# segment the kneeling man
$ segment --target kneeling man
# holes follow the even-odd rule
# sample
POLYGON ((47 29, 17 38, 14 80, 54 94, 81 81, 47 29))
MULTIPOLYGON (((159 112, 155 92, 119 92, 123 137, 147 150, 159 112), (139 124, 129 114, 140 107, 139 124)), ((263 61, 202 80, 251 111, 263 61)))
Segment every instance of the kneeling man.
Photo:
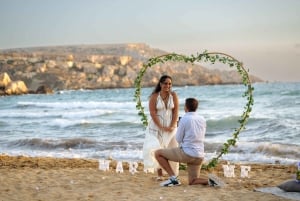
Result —
POLYGON ((176 186, 181 184, 170 166, 169 161, 173 161, 187 164, 188 178, 189 185, 201 184, 206 185, 217 186, 221 186, 220 181, 217 177, 212 175, 208 178, 200 177, 200 171, 202 163, 204 159, 204 144, 206 129, 206 121, 203 116, 196 113, 198 106, 198 100, 194 98, 187 98, 185 101, 184 111, 186 112, 184 116, 180 119, 176 135, 176 139, 180 147, 176 148, 158 149, 155 153, 155 157, 158 162, 163 169, 167 172, 170 178, 159 185, 164 186, 176 186))

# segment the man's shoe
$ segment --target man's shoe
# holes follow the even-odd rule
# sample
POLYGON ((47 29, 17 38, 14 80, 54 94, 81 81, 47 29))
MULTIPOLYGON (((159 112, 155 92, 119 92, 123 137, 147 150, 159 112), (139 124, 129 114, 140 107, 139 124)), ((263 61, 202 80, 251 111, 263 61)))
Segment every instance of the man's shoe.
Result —
POLYGON ((208 182, 209 186, 216 187, 221 187, 225 186, 225 183, 219 178, 215 175, 211 174, 209 174, 208 177, 208 182))
POLYGON ((160 183, 160 186, 166 187, 175 186, 181 185, 180 181, 176 178, 178 177, 170 177, 169 179, 165 181, 160 183))

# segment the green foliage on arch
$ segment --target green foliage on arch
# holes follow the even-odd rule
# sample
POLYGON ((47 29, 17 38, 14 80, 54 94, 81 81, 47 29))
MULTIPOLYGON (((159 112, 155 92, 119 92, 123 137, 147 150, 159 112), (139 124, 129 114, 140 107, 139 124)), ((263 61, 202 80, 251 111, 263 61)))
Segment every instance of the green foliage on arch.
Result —
POLYGON ((141 101, 141 95, 142 87, 141 85, 142 79, 148 68, 150 68, 157 64, 162 64, 169 61, 176 62, 183 62, 192 64, 196 62, 206 62, 211 64, 215 64, 217 62, 224 64, 226 64, 231 68, 235 68, 240 75, 243 83, 247 90, 241 95, 247 99, 247 102, 244 108, 243 112, 238 121, 239 125, 237 128, 235 128, 232 134, 232 137, 227 140, 224 144, 220 152, 217 156, 211 159, 207 165, 203 166, 204 169, 209 169, 214 167, 218 164, 218 160, 225 154, 229 153, 229 148, 236 145, 240 132, 245 129, 245 126, 249 118, 254 103, 253 94, 254 88, 252 87, 250 78, 248 72, 244 67, 242 62, 227 54, 219 52, 209 52, 205 51, 200 54, 188 56, 183 55, 174 53, 167 54, 151 58, 145 63, 144 63, 135 80, 135 90, 134 99, 136 102, 136 108, 138 111, 138 115, 141 115, 141 120, 144 126, 148 126, 148 121, 147 116, 144 111, 144 108, 141 101))

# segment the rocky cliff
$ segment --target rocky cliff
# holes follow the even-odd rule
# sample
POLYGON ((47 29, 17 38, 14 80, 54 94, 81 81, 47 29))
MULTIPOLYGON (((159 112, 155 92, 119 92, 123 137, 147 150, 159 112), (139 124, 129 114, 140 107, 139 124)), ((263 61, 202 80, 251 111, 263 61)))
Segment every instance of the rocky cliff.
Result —
MULTIPOLYGON (((29 90, 34 91, 41 86, 47 86, 55 90, 80 89, 117 88, 125 88, 134 87, 134 81, 144 62, 149 58, 168 53, 158 49, 154 49, 145 44, 113 44, 111 45, 87 45, 65 46, 40 47, 0 50, 0 74, 7 73, 11 80, 20 80, 24 82, 29 90)), ((154 66, 146 72, 143 78, 143 87, 154 86, 162 74, 169 74, 174 78, 173 82, 174 86, 194 85, 222 84, 241 83, 240 75, 234 71, 229 71, 211 70, 195 64, 177 63, 168 62, 166 64, 154 66)), ((261 81, 258 77, 250 76, 253 82, 261 81)))

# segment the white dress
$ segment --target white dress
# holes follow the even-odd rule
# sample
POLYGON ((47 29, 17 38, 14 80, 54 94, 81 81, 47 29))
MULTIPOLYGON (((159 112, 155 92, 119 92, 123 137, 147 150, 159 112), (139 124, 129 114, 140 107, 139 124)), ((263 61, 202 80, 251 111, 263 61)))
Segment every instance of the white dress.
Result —
MULTIPOLYGON (((144 169, 145 172, 150 172, 154 173, 154 171, 160 167, 154 156, 154 151, 161 148, 169 148, 178 146, 175 136, 177 128, 174 129, 171 133, 160 130, 151 118, 147 127, 146 132, 145 139, 143 147, 144 169)), ((166 127, 170 126, 172 119, 172 110, 174 107, 173 97, 170 93, 167 106, 167 108, 159 93, 156 103, 157 115, 162 126, 166 127)), ((175 174, 178 175, 179 167, 179 163, 175 162, 169 162, 175 174)))

